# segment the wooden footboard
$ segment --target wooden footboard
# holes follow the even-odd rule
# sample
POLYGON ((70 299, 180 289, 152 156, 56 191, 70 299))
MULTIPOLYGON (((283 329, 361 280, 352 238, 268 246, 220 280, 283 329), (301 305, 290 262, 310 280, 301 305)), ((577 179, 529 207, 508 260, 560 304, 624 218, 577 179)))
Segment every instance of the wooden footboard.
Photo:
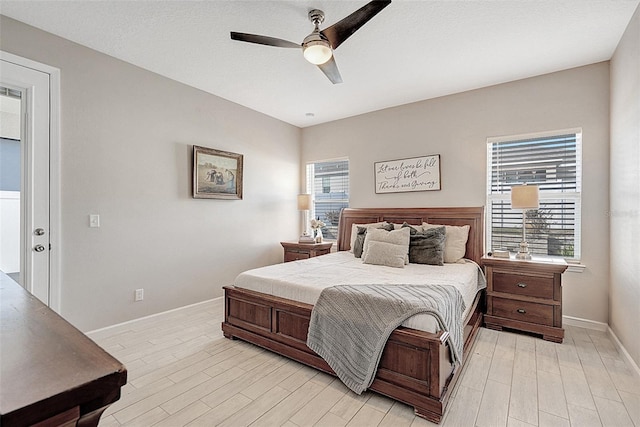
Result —
MULTIPOLYGON (((440 422, 452 390, 461 370, 461 366, 451 366, 449 349, 445 341, 447 332, 431 333, 400 327, 392 333, 385 347, 375 379, 370 389, 413 406, 416 414, 436 423, 440 422)), ((323 359, 306 346, 306 341, 312 305, 297 302, 235 287, 225 287, 225 319, 221 326, 225 337, 242 339, 333 375, 333 371, 323 359)), ((463 364, 482 320, 481 303, 483 299, 479 293, 465 323, 465 339, 463 364)))

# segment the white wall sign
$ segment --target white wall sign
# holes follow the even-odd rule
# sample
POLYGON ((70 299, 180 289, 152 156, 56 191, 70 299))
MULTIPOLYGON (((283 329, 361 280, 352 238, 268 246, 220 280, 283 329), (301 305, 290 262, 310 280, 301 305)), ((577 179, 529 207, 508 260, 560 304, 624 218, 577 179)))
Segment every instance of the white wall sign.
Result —
POLYGON ((375 179, 375 190, 376 194, 385 193, 440 190, 440 154, 406 159, 378 162, 374 163, 375 179))

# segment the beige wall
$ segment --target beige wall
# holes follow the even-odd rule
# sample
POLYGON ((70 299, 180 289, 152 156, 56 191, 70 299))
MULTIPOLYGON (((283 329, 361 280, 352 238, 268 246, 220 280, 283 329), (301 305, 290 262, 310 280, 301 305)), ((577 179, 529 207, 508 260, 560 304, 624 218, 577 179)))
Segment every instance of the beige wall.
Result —
POLYGON ((640 7, 633 17, 611 61, 611 151, 610 218, 611 240, 610 262, 611 266, 610 285, 610 305, 609 324, 636 363, 640 366, 640 252, 638 248, 638 240, 640 233, 640 7))
POLYGON ((299 222, 296 199, 299 188, 300 129, 214 96, 160 76, 2 16, 0 37, 2 50, 59 68, 61 72, 62 315, 81 329, 89 330, 220 296, 222 286, 231 283, 236 274, 246 269, 282 261, 282 250, 278 242, 298 236, 299 222), (244 201, 191 199, 191 145, 200 145, 244 154, 244 201), (101 214, 101 228, 88 228, 88 216, 91 212, 101 214), (145 301, 133 303, 136 288, 145 288, 145 301))
MULTIPOLYGON (((84 331, 221 295, 220 288, 245 268, 279 262, 282 255, 277 241, 297 236, 299 215, 294 206, 305 162, 346 157, 351 160, 351 205, 355 207, 380 206, 471 206, 486 204, 486 137, 583 127, 583 223, 582 262, 588 266, 584 273, 564 274, 564 314, 614 325, 624 342, 638 350, 638 340, 630 338, 635 327, 624 328, 620 322, 637 312, 637 289, 628 265, 613 259, 612 278, 623 277, 628 285, 612 290, 611 316, 609 312, 609 63, 602 63, 389 109, 304 129, 296 128, 198 90, 183 85, 2 16, 0 49, 62 69, 62 313, 84 331), (193 200, 190 195, 190 146, 196 144, 245 154, 245 199, 241 201, 193 200), (376 195, 373 186, 373 162, 431 154, 441 154, 442 191, 376 195), (88 213, 100 213, 102 228, 88 229, 88 213), (133 289, 145 287, 145 302, 133 303, 133 289)), ((637 157, 625 158, 627 169, 638 166, 637 139, 637 104, 629 110, 627 92, 637 86, 637 15, 634 19, 636 35, 627 35, 613 60, 620 63, 612 75, 612 109, 635 112, 636 128, 625 120, 611 135, 637 157)), ((634 252, 612 238, 612 257, 616 250, 631 257, 634 252)), ((612 193, 625 193, 614 170, 612 174, 612 193)), ((613 216, 612 227, 629 225, 613 216)))
POLYGON ((564 278, 564 314, 600 322, 608 321, 609 235, 608 231, 609 117, 609 64, 605 62, 551 74, 397 107, 303 129, 302 162, 347 156, 350 160, 351 207, 485 206, 486 188, 486 138, 492 136, 509 135, 581 127, 583 131, 583 222, 582 261, 587 267, 583 273, 565 273, 564 278), (373 162, 430 154, 441 154, 441 191, 376 195, 374 191, 373 162))

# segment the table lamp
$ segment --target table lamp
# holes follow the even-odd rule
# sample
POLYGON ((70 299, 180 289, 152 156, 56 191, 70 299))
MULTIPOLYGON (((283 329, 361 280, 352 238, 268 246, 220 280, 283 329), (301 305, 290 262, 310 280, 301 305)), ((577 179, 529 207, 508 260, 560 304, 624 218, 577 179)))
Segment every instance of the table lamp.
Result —
POLYGON ((526 214, 528 210, 539 208, 539 189, 537 185, 525 185, 511 186, 511 205, 512 209, 522 209, 523 227, 523 240, 519 246, 519 251, 516 255, 516 259, 525 260, 530 260, 531 256, 526 239, 526 214))
POLYGON ((299 243, 315 243, 314 238, 308 234, 307 229, 307 213, 311 208, 311 200, 312 202, 311 194, 299 194, 297 197, 298 210, 302 211, 302 219, 303 229, 302 234, 299 239, 299 243))

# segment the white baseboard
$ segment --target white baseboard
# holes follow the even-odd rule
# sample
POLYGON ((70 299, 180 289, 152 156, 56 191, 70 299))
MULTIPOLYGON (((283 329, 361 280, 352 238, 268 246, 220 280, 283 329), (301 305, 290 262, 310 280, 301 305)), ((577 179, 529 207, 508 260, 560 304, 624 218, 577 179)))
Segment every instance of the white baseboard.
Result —
POLYGON ((563 316, 563 324, 566 325, 584 328, 608 333, 612 338, 617 348, 638 376, 640 376, 640 368, 628 352, 611 328, 606 323, 568 316, 563 316))
POLYGON ((640 368, 628 352, 612 329, 608 326, 607 331, 613 339, 614 343, 618 349, 622 354, 626 360, 629 365, 635 370, 636 374, 640 377, 640 368))
POLYGON ((123 326, 129 324, 142 320, 156 317, 182 310, 194 307, 200 305, 212 302, 223 298, 223 296, 199 302, 185 306, 176 308, 142 317, 134 319, 102 328, 86 332, 83 332, 87 335, 91 335, 91 334, 105 331, 123 326))
POLYGON ((608 324, 601 322, 569 316, 563 316, 563 324, 566 325, 578 327, 605 332, 608 328, 608 324))

